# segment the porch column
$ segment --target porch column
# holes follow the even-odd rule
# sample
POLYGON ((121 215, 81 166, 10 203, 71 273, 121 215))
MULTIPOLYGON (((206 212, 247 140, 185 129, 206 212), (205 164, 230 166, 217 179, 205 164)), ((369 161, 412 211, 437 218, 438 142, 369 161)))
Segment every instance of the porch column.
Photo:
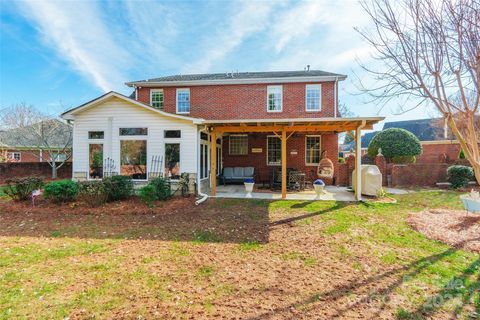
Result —
POLYGON ((216 154, 216 145, 217 133, 215 127, 214 127, 212 132, 211 135, 211 140, 210 147, 211 155, 210 159, 211 165, 210 171, 211 187, 211 195, 214 196, 216 195, 216 166, 217 168, 216 159, 217 159, 216 154))
POLYGON ((356 128, 355 139, 355 198, 358 202, 362 200, 361 191, 362 193, 361 186, 362 186, 361 179, 361 130, 363 126, 364 125, 360 125, 360 126, 356 128))
POLYGON ((287 174, 286 170, 287 166, 286 161, 287 163, 287 139, 286 132, 285 128, 282 128, 281 149, 281 160, 282 172, 281 170, 282 178, 282 183, 281 187, 282 193, 282 199, 286 199, 287 185, 287 174))

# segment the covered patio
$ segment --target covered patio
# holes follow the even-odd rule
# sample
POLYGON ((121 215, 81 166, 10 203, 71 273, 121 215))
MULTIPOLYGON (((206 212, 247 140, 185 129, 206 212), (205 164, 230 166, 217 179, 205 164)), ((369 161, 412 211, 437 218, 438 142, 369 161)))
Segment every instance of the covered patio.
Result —
MULTIPOLYGON (((361 130, 373 130, 373 125, 381 121, 383 117, 369 117, 367 118, 314 118, 292 119, 262 119, 240 120, 211 120, 205 122, 212 141, 216 141, 224 135, 231 134, 271 133, 281 140, 281 160, 279 166, 281 174, 281 190, 279 194, 268 192, 255 192, 255 198, 264 199, 292 199, 315 200, 316 196, 313 190, 287 192, 287 171, 290 165, 295 167, 295 163, 287 163, 287 141, 296 133, 303 133, 323 135, 328 134, 336 134, 347 131, 355 131, 356 156, 355 169, 361 165, 361 130)), ((361 181, 360 170, 356 170, 355 194, 334 186, 327 186, 326 192, 319 200, 341 200, 346 201, 361 200, 361 181)), ((212 174, 210 178, 210 197, 245 197, 245 192, 242 185, 232 186, 217 186, 217 176, 212 174)), ((211 148, 210 172, 217 172, 217 164, 216 148, 211 148)), ((331 154, 332 161, 337 161, 338 154, 331 154)))

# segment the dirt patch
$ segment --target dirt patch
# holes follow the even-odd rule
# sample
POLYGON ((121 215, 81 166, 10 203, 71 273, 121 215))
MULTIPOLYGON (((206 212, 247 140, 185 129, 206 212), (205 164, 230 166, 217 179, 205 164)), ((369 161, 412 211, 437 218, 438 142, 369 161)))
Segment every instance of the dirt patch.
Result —
POLYGON ((471 251, 480 252, 480 215, 476 214, 467 214, 466 211, 441 209, 427 210, 417 213, 411 214, 408 220, 409 224, 416 230, 426 235, 428 238, 438 240, 457 248, 462 248, 471 251))

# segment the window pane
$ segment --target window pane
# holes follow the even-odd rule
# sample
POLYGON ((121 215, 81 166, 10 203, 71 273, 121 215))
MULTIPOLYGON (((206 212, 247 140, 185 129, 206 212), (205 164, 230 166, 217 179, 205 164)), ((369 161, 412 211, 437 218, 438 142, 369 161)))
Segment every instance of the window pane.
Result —
POLYGON ((306 109, 309 111, 317 111, 321 110, 321 90, 320 85, 307 85, 306 88, 306 109))
POLYGON ((181 138, 181 131, 179 130, 165 130, 164 133, 164 137, 167 138, 181 138))
POLYGON ((90 144, 89 147, 89 177, 92 179, 99 179, 103 178, 103 144, 90 144))
POLYGON ((122 136, 126 136, 143 135, 148 135, 148 128, 120 128, 120 135, 122 136))
POLYGON ((267 103, 268 107, 268 111, 281 111, 282 109, 282 88, 277 86, 270 86, 268 87, 267 88, 267 99, 268 99, 267 103))
POLYGON ((190 91, 187 89, 178 89, 177 92, 177 112, 182 113, 186 113, 190 112, 190 91))
POLYGON ((321 140, 319 136, 314 136, 316 137, 306 137, 306 163, 311 164, 317 164, 320 162, 321 154, 321 147, 320 142, 321 140))
POLYGON ((281 142, 280 138, 276 137, 267 137, 267 147, 268 151, 267 155, 268 159, 267 160, 269 165, 277 165, 281 164, 281 142))
POLYGON ((202 180, 205 176, 204 175, 204 146, 202 143, 200 146, 200 177, 202 180))
POLYGON ((204 178, 207 178, 209 174, 208 175, 209 171, 208 165, 209 167, 208 158, 209 154, 208 149, 208 145, 204 145, 204 178))
POLYGON ((120 149, 121 147, 120 171, 121 175, 129 176, 133 179, 147 179, 147 140, 121 140, 120 149))
POLYGON ((179 179, 181 174, 180 167, 180 143, 165 143, 165 176, 174 179, 179 179))
POLYGON ((164 95, 163 90, 161 91, 156 91, 151 93, 151 105, 156 108, 163 110, 164 106, 164 95))
POLYGON ((104 131, 89 131, 88 134, 89 139, 103 139, 104 137, 104 131))
POLYGON ((248 153, 248 136, 246 135, 230 135, 229 138, 229 154, 232 155, 247 155, 248 153))

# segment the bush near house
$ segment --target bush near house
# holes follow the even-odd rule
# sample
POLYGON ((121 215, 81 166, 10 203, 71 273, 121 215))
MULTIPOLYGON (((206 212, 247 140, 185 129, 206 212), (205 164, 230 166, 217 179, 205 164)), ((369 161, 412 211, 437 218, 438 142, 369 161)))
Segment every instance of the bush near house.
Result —
POLYGON ((101 205, 107 202, 108 198, 103 181, 84 181, 78 183, 79 189, 79 197, 92 207, 96 207, 101 205))
POLYGON ((17 178, 6 180, 7 184, 4 188, 3 192, 11 198, 16 201, 20 201, 27 200, 30 198, 33 191, 42 187, 44 183, 43 178, 34 176, 29 176, 31 177, 17 178))
POLYGON ((469 181, 474 180, 474 173, 472 168, 467 166, 459 165, 453 165, 455 166, 450 166, 447 170, 447 174, 448 180, 451 184, 451 187, 455 189, 460 188, 466 187, 469 181))
POLYGON ((368 146, 368 155, 371 157, 375 157, 378 153, 380 147, 385 158, 395 161, 407 161, 401 163, 410 163, 415 162, 415 156, 420 155, 422 151, 422 148, 420 142, 417 137, 407 130, 398 128, 391 128, 382 131, 375 135, 368 146))
POLYGON ((57 203, 68 202, 75 200, 78 194, 79 190, 79 186, 75 181, 69 180, 62 180, 58 181, 54 181, 46 184, 44 190, 44 194, 45 198, 57 203))
POLYGON ((123 200, 129 198, 133 193, 133 182, 131 178, 127 176, 123 176, 117 175, 118 176, 107 177, 103 179, 104 188, 107 195, 107 200, 112 201, 123 200))

